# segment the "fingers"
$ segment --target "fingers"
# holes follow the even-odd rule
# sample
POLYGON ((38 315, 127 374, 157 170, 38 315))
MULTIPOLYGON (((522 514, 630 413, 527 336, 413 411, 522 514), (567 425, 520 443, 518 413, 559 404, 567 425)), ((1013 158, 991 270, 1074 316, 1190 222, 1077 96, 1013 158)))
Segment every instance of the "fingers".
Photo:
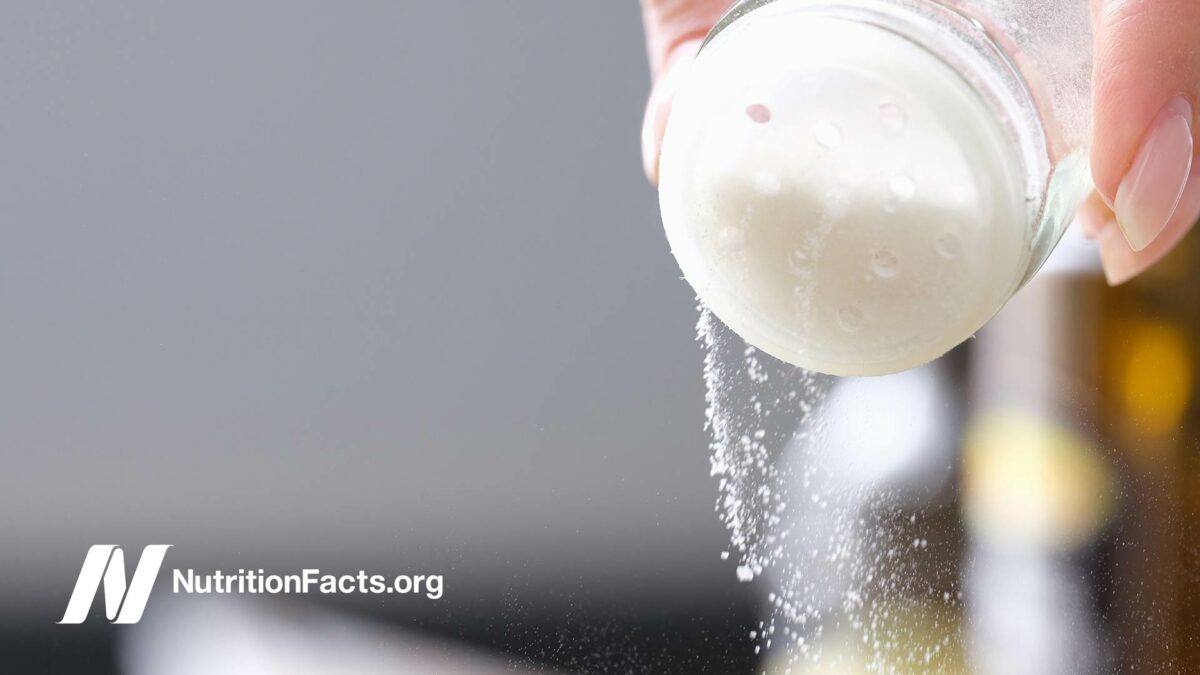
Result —
POLYGON ((661 71, 655 80, 647 107, 642 132, 642 149, 644 170, 651 184, 657 185, 659 156, 666 123, 675 94, 683 73, 693 60, 702 40, 696 39, 679 44, 666 59, 661 71))
POLYGON ((709 31, 731 4, 730 0, 642 0, 643 19, 645 27, 652 74, 657 78, 666 66, 669 58, 682 43, 704 39, 709 31))
POLYGON ((1183 199, 1200 166, 1193 164, 1195 128, 1199 120, 1195 107, 1200 87, 1200 42, 1196 37, 1200 24, 1200 3, 1196 0, 1093 0, 1095 39, 1095 135, 1092 154, 1093 176, 1100 196, 1115 215, 1115 230, 1103 226, 1100 235, 1109 282, 1123 281, 1163 256, 1183 235, 1200 214, 1200 199, 1183 199))
POLYGON ((1097 192, 1093 191, 1081 206, 1076 214, 1075 223, 1081 229, 1081 233, 1088 239, 1097 239, 1108 224, 1114 220, 1113 212, 1104 202, 1097 192))
POLYGON ((657 183, 658 157, 664 129, 680 74, 690 63, 705 36, 730 5, 730 0, 642 0, 643 18, 646 31, 647 45, 654 82, 643 123, 642 144, 644 168, 651 183, 657 183))

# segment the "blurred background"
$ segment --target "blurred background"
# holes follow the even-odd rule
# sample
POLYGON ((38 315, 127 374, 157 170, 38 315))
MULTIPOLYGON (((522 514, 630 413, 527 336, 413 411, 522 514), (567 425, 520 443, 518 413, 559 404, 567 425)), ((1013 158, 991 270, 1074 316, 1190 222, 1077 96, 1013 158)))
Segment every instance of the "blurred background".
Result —
MULTIPOLYGON (((648 82, 637 3, 496 2, 260 2, 0 4, 0 649, 6 673, 666 673, 869 672, 888 644, 861 655, 860 639, 833 629, 815 638, 832 657, 815 666, 748 637, 770 613, 777 579, 739 583, 710 475, 694 300, 670 256, 640 164, 638 132, 648 82), (120 543, 132 558, 148 543, 174 543, 165 567, 445 574, 444 597, 348 596, 276 599, 169 595, 161 582, 137 628, 106 625, 98 601, 87 624, 57 626, 87 548, 96 543, 120 543)), ((942 644, 940 672, 1036 673, 1195 672, 1200 661, 1200 451, 1197 446, 1197 252, 1193 241, 1143 281, 1108 291, 1085 245, 1064 255, 975 340, 932 367, 894 378, 833 382, 821 408, 843 486, 871 512, 884 490, 890 512, 919 512, 921 519, 878 517, 870 536, 916 536, 927 556, 885 600, 913 644, 942 644)), ((929 670, 920 657, 900 657, 891 673, 929 670)))

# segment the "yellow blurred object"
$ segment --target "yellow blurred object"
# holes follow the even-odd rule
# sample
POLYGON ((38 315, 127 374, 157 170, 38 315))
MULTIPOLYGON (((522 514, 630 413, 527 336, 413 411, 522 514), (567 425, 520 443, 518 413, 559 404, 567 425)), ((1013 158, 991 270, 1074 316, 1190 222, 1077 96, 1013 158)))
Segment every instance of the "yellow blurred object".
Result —
POLYGON ((969 424, 964 440, 962 505, 967 526, 979 540, 1003 545, 1035 548, 1041 550, 1071 550, 1092 541, 1114 512, 1116 478, 1110 464, 1083 438, 1073 431, 1034 414, 1012 410, 985 413, 969 424))
POLYGON ((1129 331, 1130 337, 1127 348, 1119 349, 1115 355, 1118 360, 1116 368, 1120 378, 1120 397, 1123 410, 1138 433, 1156 437, 1165 436, 1179 431, 1192 394, 1192 374, 1193 360, 1185 335, 1175 326, 1166 323, 1146 322, 1133 325, 1129 331))
POLYGON ((965 675, 970 674, 963 648, 963 628, 961 614, 947 605, 934 600, 905 600, 879 604, 874 608, 869 619, 865 622, 869 629, 852 630, 846 626, 816 639, 812 644, 814 651, 806 656, 787 649, 773 650, 763 671, 769 675, 867 675, 871 673, 890 673, 896 675, 917 675, 927 673, 938 673, 944 675, 965 675))

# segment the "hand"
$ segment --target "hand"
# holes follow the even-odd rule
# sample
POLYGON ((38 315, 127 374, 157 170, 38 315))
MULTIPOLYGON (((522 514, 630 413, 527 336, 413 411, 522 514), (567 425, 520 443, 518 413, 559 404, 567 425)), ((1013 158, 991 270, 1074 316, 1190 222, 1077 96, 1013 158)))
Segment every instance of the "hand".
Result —
POLYGON ((694 58, 702 42, 715 23, 732 4, 729 0, 642 0, 642 6, 653 85, 644 119, 642 135, 643 162, 647 176, 652 184, 657 184, 659 152, 668 114, 680 73, 694 58))
MULTIPOLYGON (((1085 234, 1099 240, 1105 273, 1110 285, 1122 284, 1156 263, 1181 241, 1200 216, 1200 158, 1196 157, 1195 128, 1200 122, 1200 110, 1196 110, 1200 84, 1200 0, 1091 0, 1095 41, 1094 109, 1095 120, 1091 162, 1096 191, 1083 206, 1077 219, 1085 234)), ((731 3, 727 0, 641 0, 654 84, 644 120, 642 139, 645 170, 652 183, 657 183, 658 151, 679 74, 692 61, 703 38, 731 3)))

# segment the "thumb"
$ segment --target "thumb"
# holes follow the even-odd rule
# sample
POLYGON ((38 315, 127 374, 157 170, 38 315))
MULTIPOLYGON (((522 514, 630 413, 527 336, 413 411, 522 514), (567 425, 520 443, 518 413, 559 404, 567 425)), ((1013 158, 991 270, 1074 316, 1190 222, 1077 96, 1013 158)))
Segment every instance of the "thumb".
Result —
POLYGON ((642 0, 641 4, 648 51, 654 83, 643 124, 642 137, 643 162, 650 183, 657 183, 658 157, 662 138, 670 108, 682 71, 690 64, 705 36, 731 4, 731 0, 642 0))
POLYGON ((1196 0, 1092 0, 1095 41, 1094 103, 1095 133, 1092 154, 1092 168, 1097 190, 1114 212, 1116 225, 1125 237, 1101 237, 1109 257, 1118 253, 1113 247, 1128 246, 1126 253, 1141 252, 1159 239, 1156 250, 1179 241, 1200 215, 1200 200, 1184 198, 1185 192, 1194 193, 1200 164, 1193 164, 1195 128, 1200 121, 1200 112, 1195 107, 1200 87, 1200 42, 1196 37, 1200 24, 1200 3, 1196 0))
POLYGON ((652 184, 657 184, 659 156, 668 116, 682 74, 691 63, 699 48, 702 40, 689 40, 678 45, 666 59, 660 72, 654 82, 644 117, 641 139, 644 169, 648 178, 652 184))

